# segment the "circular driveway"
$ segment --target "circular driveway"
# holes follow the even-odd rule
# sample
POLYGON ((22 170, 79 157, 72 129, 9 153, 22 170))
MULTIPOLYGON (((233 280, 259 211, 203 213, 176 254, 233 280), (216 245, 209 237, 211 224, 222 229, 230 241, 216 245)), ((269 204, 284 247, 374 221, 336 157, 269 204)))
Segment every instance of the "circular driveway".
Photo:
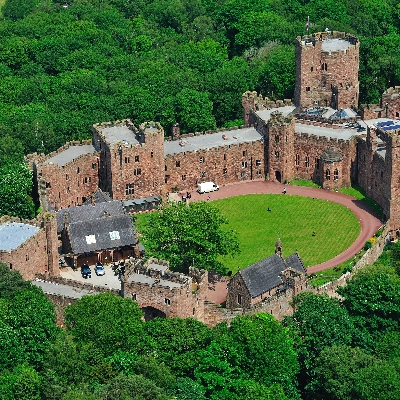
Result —
POLYGON ((191 201, 208 200, 208 194, 211 201, 240 195, 251 194, 283 194, 284 186, 287 191, 286 196, 294 195, 322 199, 342 204, 353 212, 359 220, 361 228, 359 236, 351 246, 346 250, 332 259, 317 265, 307 268, 307 273, 315 273, 333 267, 350 259, 356 255, 363 247, 366 241, 373 236, 382 225, 380 220, 376 217, 371 209, 363 202, 353 197, 338 193, 326 190, 299 186, 284 185, 279 183, 262 180, 231 184, 220 187, 219 191, 201 195, 193 191, 191 201))

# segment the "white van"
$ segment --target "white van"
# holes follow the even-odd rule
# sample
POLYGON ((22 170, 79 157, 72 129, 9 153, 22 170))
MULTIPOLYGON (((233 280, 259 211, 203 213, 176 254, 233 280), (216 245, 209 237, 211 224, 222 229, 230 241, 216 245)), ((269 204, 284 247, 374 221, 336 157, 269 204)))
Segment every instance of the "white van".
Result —
POLYGON ((219 190, 219 186, 217 185, 213 182, 206 182, 198 184, 198 191, 200 194, 207 193, 219 190))

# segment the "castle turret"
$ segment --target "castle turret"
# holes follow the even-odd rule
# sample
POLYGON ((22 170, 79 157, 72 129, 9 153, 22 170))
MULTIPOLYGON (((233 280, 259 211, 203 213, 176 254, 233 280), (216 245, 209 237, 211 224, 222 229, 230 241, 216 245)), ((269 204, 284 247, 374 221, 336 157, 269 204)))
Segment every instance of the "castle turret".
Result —
POLYGON ((323 106, 329 106, 335 109, 357 107, 359 98, 359 83, 358 79, 359 59, 359 42, 357 37, 340 32, 319 32, 311 36, 297 37, 296 44, 296 72, 295 105, 308 107, 323 106))

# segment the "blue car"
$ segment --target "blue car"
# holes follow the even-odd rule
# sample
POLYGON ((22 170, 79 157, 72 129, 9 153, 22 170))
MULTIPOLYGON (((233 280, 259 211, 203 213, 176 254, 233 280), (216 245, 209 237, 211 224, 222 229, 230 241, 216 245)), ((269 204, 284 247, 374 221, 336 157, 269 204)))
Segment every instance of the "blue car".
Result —
POLYGON ((86 278, 91 278, 91 270, 89 266, 87 265, 89 264, 83 264, 81 268, 81 273, 83 278, 88 279, 86 278))

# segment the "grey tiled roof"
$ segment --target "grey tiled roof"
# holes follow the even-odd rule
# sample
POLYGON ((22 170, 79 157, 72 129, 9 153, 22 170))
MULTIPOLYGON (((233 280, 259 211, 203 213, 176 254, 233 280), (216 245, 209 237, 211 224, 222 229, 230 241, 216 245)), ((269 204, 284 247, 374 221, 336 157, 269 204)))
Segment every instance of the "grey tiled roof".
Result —
POLYGON ((69 236, 73 254, 78 254, 89 253, 95 251, 133 245, 137 243, 137 239, 134 233, 134 229, 132 219, 129 215, 123 214, 119 216, 109 216, 96 219, 77 222, 70 224, 68 228, 69 236))
POLYGON ((242 277, 250 293, 253 298, 258 296, 283 283, 280 274, 286 267, 283 260, 279 255, 275 254, 260 261, 240 271, 239 273, 242 277))
POLYGON ((75 222, 82 221, 92 221, 103 217, 106 213, 111 216, 117 216, 125 214, 125 213, 122 201, 118 200, 114 200, 116 201, 103 202, 93 205, 85 205, 69 208, 62 209, 57 212, 57 224, 58 232, 61 232, 63 230, 65 218, 65 214, 68 213, 68 220, 70 224, 75 222))
POLYGON ((284 260, 279 255, 275 254, 256 263, 238 272, 242 277, 251 296, 254 298, 282 284, 283 282, 280 275, 286 268, 291 268, 305 274, 306 272, 302 261, 297 252, 284 260))
POLYGON ((285 259, 285 262, 288 268, 291 268, 300 272, 301 273, 306 274, 307 272, 301 259, 298 253, 294 253, 285 259))

